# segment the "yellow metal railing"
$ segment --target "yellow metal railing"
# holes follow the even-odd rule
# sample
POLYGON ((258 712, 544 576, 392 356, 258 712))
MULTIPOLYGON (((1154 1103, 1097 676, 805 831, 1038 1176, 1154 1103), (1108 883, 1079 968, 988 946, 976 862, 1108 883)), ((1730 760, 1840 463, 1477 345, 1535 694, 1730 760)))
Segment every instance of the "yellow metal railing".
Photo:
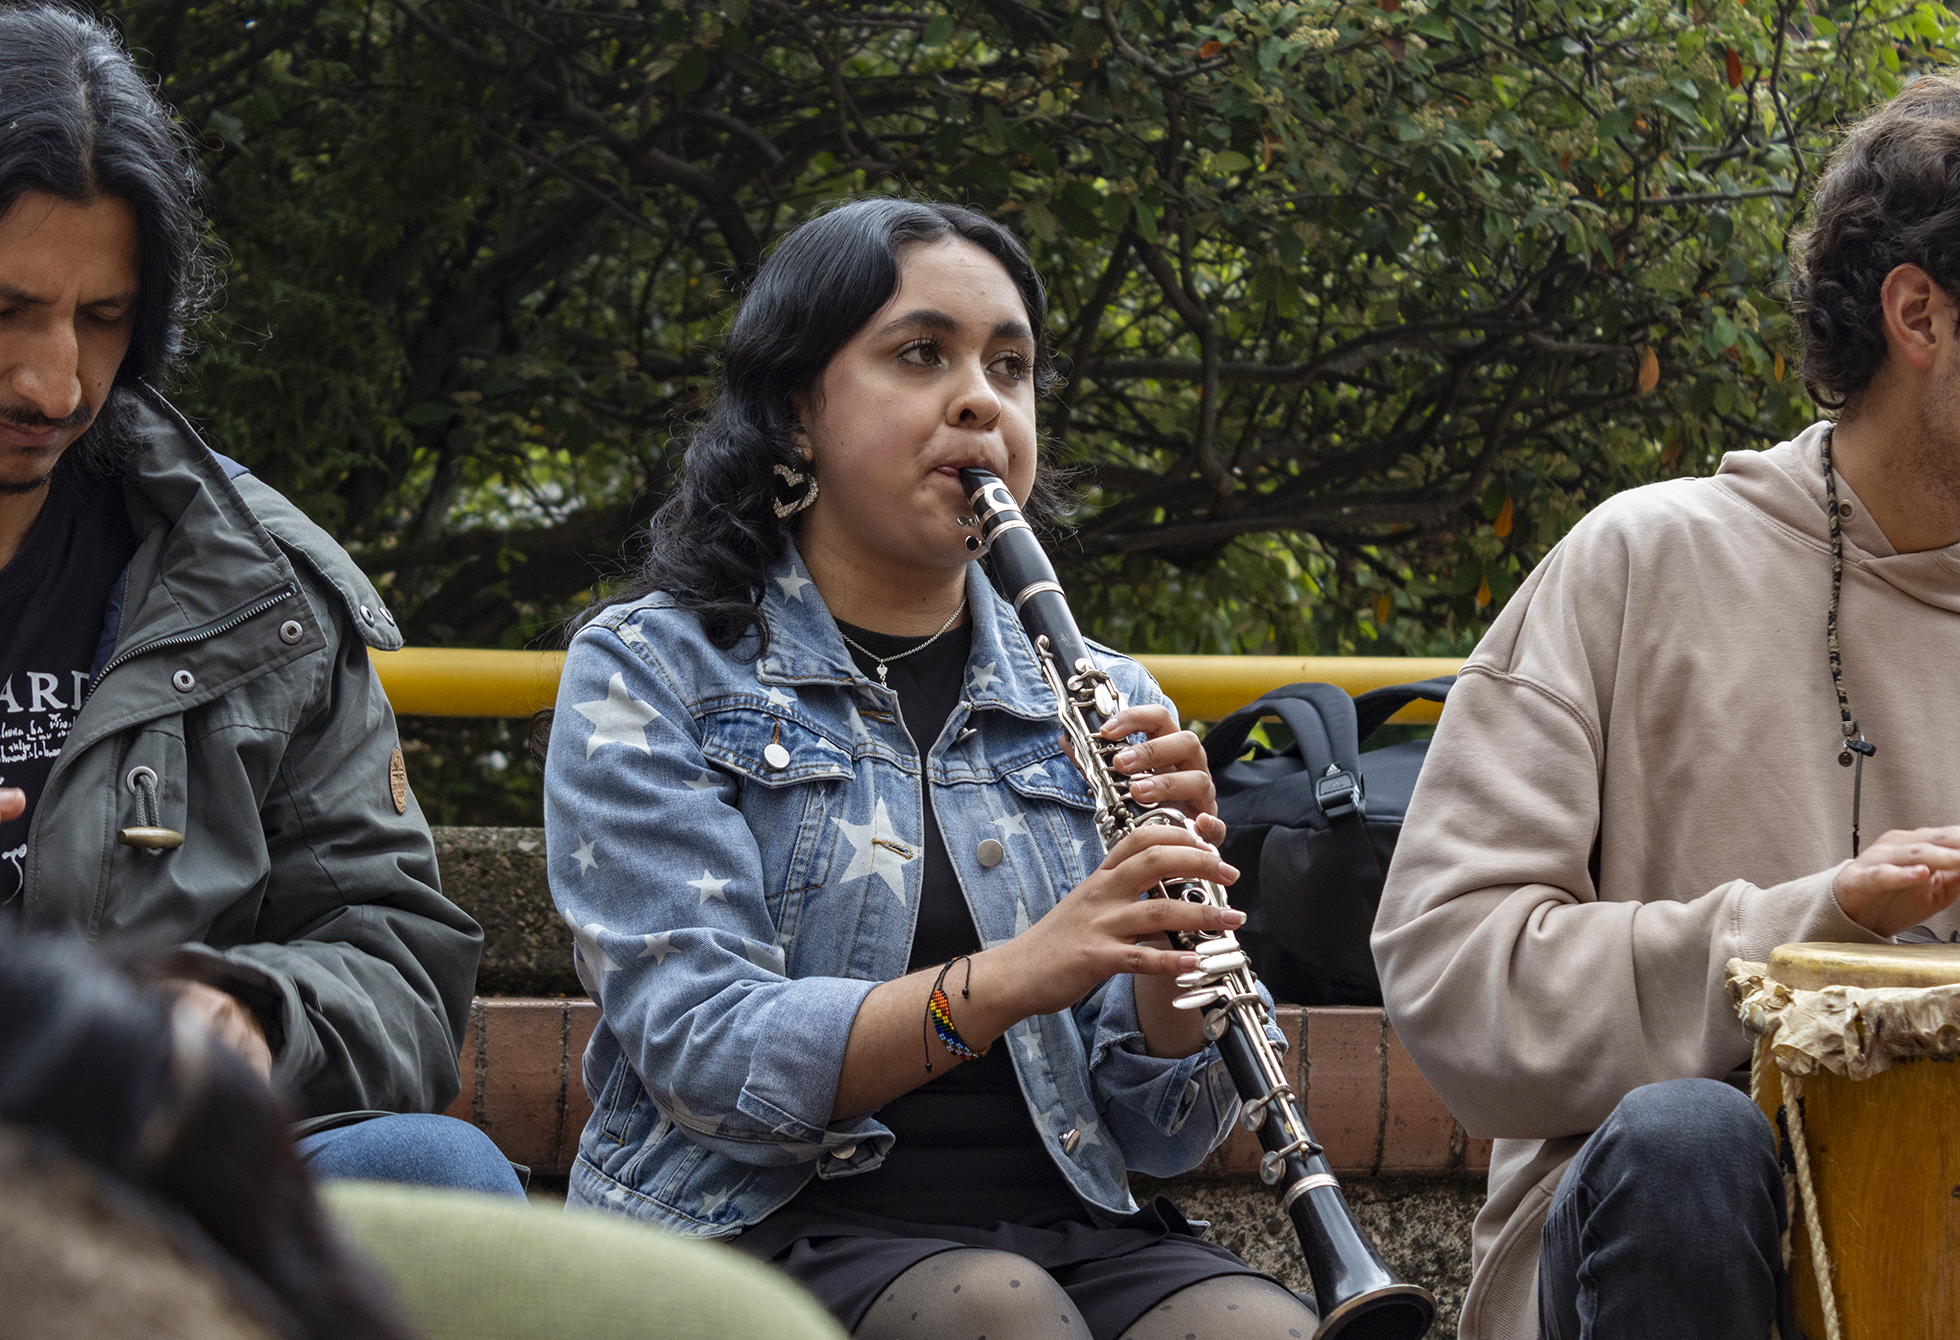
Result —
MULTIPOLYGON (((396 713, 406 715, 526 717, 554 702, 564 657, 562 652, 410 648, 371 656, 396 713)), ((1273 687, 1300 681, 1327 681, 1354 693, 1456 672, 1462 661, 1448 658, 1144 655, 1139 658, 1188 719, 1215 721, 1273 687)), ((1439 707, 1418 701, 1391 718, 1398 723, 1435 722, 1439 707)))

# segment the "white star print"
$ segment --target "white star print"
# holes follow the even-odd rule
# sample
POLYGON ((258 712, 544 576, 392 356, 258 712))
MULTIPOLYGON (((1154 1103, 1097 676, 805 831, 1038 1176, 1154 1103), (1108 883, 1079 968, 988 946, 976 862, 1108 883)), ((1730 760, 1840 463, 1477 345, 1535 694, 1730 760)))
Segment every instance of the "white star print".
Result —
POLYGON ((1016 900, 1015 933, 1018 936, 1031 928, 1031 922, 1024 902, 1016 900))
POLYGON ((692 1111, 679 1097, 675 1089, 669 1088, 665 1093, 667 1114, 675 1124, 707 1134, 713 1134, 718 1131, 724 1119, 723 1115, 707 1113, 699 1114, 692 1111))
POLYGON ((725 1189, 704 1194, 700 1202, 699 1215, 704 1218, 710 1217, 730 1198, 732 1191, 725 1189))
POLYGON ((996 663, 990 662, 982 666, 975 667, 971 675, 970 690, 977 693, 985 690, 1001 679, 996 673, 996 663))
POLYGON ((781 975, 785 966, 783 954, 780 950, 772 946, 745 940, 745 952, 750 961, 761 969, 781 975))
POLYGON ((772 705, 783 708, 793 707, 796 702, 795 696, 774 685, 767 690, 766 697, 772 705))
POLYGON ((645 647, 650 645, 644 634, 636 624, 622 624, 617 631, 622 641, 631 644, 635 644, 645 647))
POLYGON ((1035 1029, 1029 1027, 1026 1031, 1017 1033, 1014 1037, 1014 1042, 1021 1050, 1024 1058, 1030 1065, 1040 1065, 1043 1060, 1043 1051, 1038 1033, 1035 1029))
POLYGON ((792 574, 775 579, 786 599, 794 599, 802 603, 803 598, 802 589, 812 584, 809 579, 792 574))
POLYGON ((851 824, 833 815, 833 821, 853 844, 856 854, 841 878, 847 882, 874 875, 883 880, 903 905, 906 901, 904 865, 914 857, 902 854, 880 840, 896 841, 885 802, 881 799, 877 802, 872 822, 865 824, 851 824))
POLYGON ((594 841, 581 838, 581 844, 574 853, 572 858, 580 867, 581 877, 597 866, 594 841))
POLYGON ((726 902, 725 889, 732 881, 715 877, 710 871, 704 868, 703 874, 700 879, 686 882, 688 886, 696 889, 700 895, 699 900, 702 905, 713 899, 726 902))
POLYGON ((1097 1133, 1099 1129, 1099 1123, 1094 1117, 1083 1120, 1077 1128, 1080 1134, 1080 1141, 1079 1148, 1085 1149, 1091 1146, 1102 1146, 1103 1142, 1097 1133))
POLYGON ((1033 782, 1046 780, 1047 776, 1045 762, 1037 762, 1013 774, 1026 781, 1033 782))
POLYGON ((607 697, 573 705, 575 710, 591 722, 595 728, 587 743, 587 758, 605 744, 616 744, 633 748, 644 754, 652 753, 645 739, 645 727, 660 715, 650 704, 632 697, 624 685, 623 674, 615 673, 609 681, 607 697))
POLYGON ((716 789, 720 784, 720 780, 714 773, 704 772, 697 777, 684 783, 689 789, 698 790, 716 789))
POLYGON ((645 947, 637 959, 654 958, 657 966, 663 964, 666 957, 678 951, 671 945, 671 933, 663 933, 656 935, 647 935, 643 936, 645 947))
POLYGON ((572 932, 579 957, 583 964, 601 976, 618 970, 619 965, 612 961, 599 941, 599 937, 608 933, 603 924, 594 922, 581 927, 573 925, 572 932))
POLYGON ((1025 827, 1025 813, 1017 812, 991 820, 992 825, 1000 828, 1002 839, 1015 836, 1024 837, 1029 836, 1025 827))

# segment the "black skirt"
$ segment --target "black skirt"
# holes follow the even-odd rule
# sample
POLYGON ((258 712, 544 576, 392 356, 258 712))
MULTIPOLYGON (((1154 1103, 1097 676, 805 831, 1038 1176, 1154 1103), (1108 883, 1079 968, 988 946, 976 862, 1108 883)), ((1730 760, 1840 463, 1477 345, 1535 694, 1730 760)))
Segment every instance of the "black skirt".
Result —
POLYGON ((963 1248, 995 1249, 1023 1256, 1055 1279, 1087 1321, 1093 1340, 1114 1340, 1160 1299, 1203 1280, 1225 1275, 1260 1275, 1223 1246, 1201 1239, 1167 1198, 1160 1197, 1110 1227, 1097 1226, 1082 1207, 1052 1211, 1019 1223, 998 1222, 986 1227, 921 1224, 829 1205, 807 1193, 733 1240, 731 1245, 784 1271, 809 1291, 850 1331, 855 1329, 879 1294, 910 1267, 938 1253, 963 1248))

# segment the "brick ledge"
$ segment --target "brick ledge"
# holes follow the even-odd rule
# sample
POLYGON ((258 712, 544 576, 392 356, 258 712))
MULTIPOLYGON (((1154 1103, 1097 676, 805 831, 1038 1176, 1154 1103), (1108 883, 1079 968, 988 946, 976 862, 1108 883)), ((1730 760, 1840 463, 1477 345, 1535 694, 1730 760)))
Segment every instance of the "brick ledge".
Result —
MULTIPOLYGON (((1295 1086, 1305 1097, 1308 1119, 1336 1171, 1346 1176, 1480 1174, 1488 1170, 1490 1141, 1469 1138, 1418 1071, 1380 1009, 1281 1006, 1277 1018, 1291 1045, 1286 1061, 1297 1068, 1295 1086)), ((580 1058, 600 1014, 594 1003, 583 999, 479 998, 472 1005, 461 1057, 462 1091, 447 1113, 477 1125, 513 1160, 546 1175, 568 1173, 591 1106, 580 1079, 580 1058)), ((1248 1175, 1255 1171, 1260 1148, 1248 1132, 1239 1129, 1191 1176, 1248 1175)))

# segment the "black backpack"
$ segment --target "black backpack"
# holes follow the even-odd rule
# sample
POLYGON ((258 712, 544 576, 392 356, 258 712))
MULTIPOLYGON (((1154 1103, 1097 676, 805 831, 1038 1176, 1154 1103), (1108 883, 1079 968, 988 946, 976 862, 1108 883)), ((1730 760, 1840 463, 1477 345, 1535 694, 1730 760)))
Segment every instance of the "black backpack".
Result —
POLYGON ((1429 742, 1409 741, 1362 753, 1360 745, 1397 710, 1415 699, 1443 702, 1455 676, 1372 690, 1355 699, 1333 684, 1295 683, 1275 690, 1218 722, 1204 741, 1218 795, 1219 814, 1229 827, 1222 855, 1242 872, 1228 897, 1249 918, 1236 934, 1249 952, 1254 970, 1278 999, 1305 1005, 1380 1005, 1383 1000, 1368 940, 1388 867, 1429 742), (1280 750, 1257 746, 1250 757, 1240 758, 1252 727, 1268 715, 1280 718, 1293 738, 1280 750))

